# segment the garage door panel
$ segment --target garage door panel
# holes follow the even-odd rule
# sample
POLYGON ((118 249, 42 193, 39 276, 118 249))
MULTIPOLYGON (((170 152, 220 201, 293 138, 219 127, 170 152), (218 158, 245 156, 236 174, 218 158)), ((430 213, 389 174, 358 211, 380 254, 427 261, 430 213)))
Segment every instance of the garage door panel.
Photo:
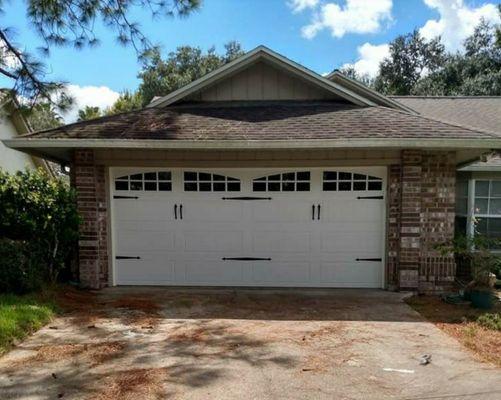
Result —
POLYGON ((183 221, 186 223, 194 222, 198 223, 211 222, 217 223, 238 222, 242 221, 244 204, 242 202, 234 201, 225 201, 218 197, 213 197, 206 199, 202 199, 199 201, 188 201, 184 200, 179 203, 183 205, 183 221))
POLYGON ((309 253, 311 250, 311 234, 308 232, 301 232, 279 231, 274 230, 270 231, 258 230, 253 232, 252 241, 252 250, 258 254, 287 253, 309 253))
POLYGON ((252 221, 259 223, 261 222, 270 223, 288 223, 307 222, 312 220, 311 211, 312 201, 302 201, 300 202, 291 198, 290 200, 285 199, 268 201, 256 201, 251 203, 252 217, 252 221))
POLYGON ((237 284, 243 282, 243 270, 245 266, 245 263, 234 261, 230 262, 222 261, 212 261, 194 260, 184 262, 185 280, 186 284, 214 285, 237 284))
POLYGON ((116 200, 114 204, 116 215, 119 215, 121 220, 146 221, 150 220, 157 221, 161 220, 166 221, 174 220, 174 209, 173 211, 174 204, 169 201, 163 200, 165 201, 156 200, 158 201, 136 200, 116 200))
POLYGON ((324 201, 322 209, 322 221, 331 222, 341 222, 354 223, 358 222, 369 223, 369 222, 380 223, 382 216, 382 200, 358 200, 355 198, 345 201, 324 201))
POLYGON ((333 285, 339 285, 357 287, 374 287, 374 282, 380 282, 381 276, 381 272, 380 263, 370 262, 324 262, 320 263, 320 279, 322 283, 333 285))
POLYGON ((168 230, 174 231, 175 227, 173 221, 160 220, 120 220, 115 222, 115 228, 117 232, 124 230, 127 231, 131 231, 152 232, 152 234, 155 232, 162 232, 168 230))
POLYGON ((160 251, 174 250, 175 246, 175 236, 173 232, 163 231, 124 230, 119 230, 117 233, 117 251, 119 254, 124 251, 129 252, 160 251))
POLYGON ((175 262, 169 259, 167 253, 162 256, 147 254, 141 254, 141 259, 137 260, 133 259, 129 260, 119 260, 116 262, 117 280, 117 284, 128 285, 150 285, 171 284, 175 284, 174 268, 175 262))
POLYGON ((287 261, 267 263, 266 261, 252 264, 252 276, 254 283, 258 284, 275 285, 279 286, 283 285, 308 286, 310 282, 310 272, 311 266, 309 262, 299 262, 287 261))
POLYGON ((320 247, 321 252, 331 253, 348 252, 352 254, 359 254, 369 252, 373 252, 380 253, 382 244, 378 237, 382 236, 380 231, 356 231, 352 232, 348 231, 333 231, 331 232, 324 232, 321 234, 320 247))
POLYGON ((221 256, 225 256, 228 253, 243 251, 243 235, 242 231, 224 231, 202 230, 198 230, 196 231, 187 231, 183 232, 183 238, 184 248, 186 251, 199 252, 214 252, 221 253, 221 256))

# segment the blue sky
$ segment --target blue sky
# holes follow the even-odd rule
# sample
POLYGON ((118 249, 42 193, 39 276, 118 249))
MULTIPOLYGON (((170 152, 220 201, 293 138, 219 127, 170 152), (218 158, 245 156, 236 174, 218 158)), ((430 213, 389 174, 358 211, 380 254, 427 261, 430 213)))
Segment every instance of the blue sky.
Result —
MULTIPOLYGON (((166 54, 181 45, 199 46, 206 49, 214 45, 218 50, 223 51, 223 44, 231 40, 239 41, 246 51, 263 44, 319 73, 324 73, 352 62, 362 73, 373 73, 379 61, 387 52, 387 43, 399 34, 410 32, 415 28, 421 29, 425 37, 441 33, 448 48, 455 50, 464 36, 468 34, 481 16, 497 22, 493 6, 500 1, 434 0, 204 0, 200 10, 186 19, 162 19, 152 20, 146 12, 139 10, 131 18, 139 21, 144 31, 155 43, 159 43, 166 54)), ((116 43, 113 32, 103 27, 97 27, 102 43, 98 48, 77 51, 71 48, 53 49, 50 57, 46 61, 53 79, 61 79, 71 84, 80 105, 89 104, 104 105, 113 101, 117 92, 126 89, 135 89, 138 84, 137 74, 139 67, 132 49, 122 47, 116 43), (85 94, 83 88, 89 88, 85 94)), ((16 27, 16 42, 29 50, 33 50, 41 43, 25 17, 25 7, 20 7, 21 0, 7 2, 4 14, 0 16, 1 25, 16 27)), ((8 86, 8 81, 0 79, 0 85, 8 86)))

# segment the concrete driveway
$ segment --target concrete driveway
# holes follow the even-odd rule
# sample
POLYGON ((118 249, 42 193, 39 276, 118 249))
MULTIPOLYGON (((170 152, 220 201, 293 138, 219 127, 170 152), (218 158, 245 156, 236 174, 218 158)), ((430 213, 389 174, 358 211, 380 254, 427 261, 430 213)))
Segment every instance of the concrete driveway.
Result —
POLYGON ((247 290, 180 290, 160 288, 110 288, 96 294, 72 292, 65 295, 71 313, 59 318, 0 359, 0 399, 261 399, 501 399, 501 370, 475 360, 469 352, 433 325, 424 321, 402 301, 402 294, 365 290, 337 290, 294 293, 247 290), (424 367, 418 363, 422 354, 432 354, 432 362, 424 367))

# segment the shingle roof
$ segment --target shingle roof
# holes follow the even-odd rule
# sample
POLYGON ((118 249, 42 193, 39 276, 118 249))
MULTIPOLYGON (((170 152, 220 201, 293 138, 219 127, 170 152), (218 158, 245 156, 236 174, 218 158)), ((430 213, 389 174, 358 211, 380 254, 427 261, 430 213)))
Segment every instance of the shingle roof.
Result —
POLYGON ((472 97, 468 96, 446 97, 424 96, 388 96, 422 115, 442 121, 473 128, 478 128, 484 130, 501 133, 501 96, 488 96, 472 97))
POLYGON ((478 139, 501 138, 497 134, 470 129, 441 122, 428 118, 384 107, 363 107, 337 102, 248 102, 246 103, 216 103, 184 105, 159 108, 149 108, 137 111, 68 125, 24 136, 24 138, 113 139, 213 140, 271 140, 377 138, 418 139, 424 138, 437 139, 478 139))

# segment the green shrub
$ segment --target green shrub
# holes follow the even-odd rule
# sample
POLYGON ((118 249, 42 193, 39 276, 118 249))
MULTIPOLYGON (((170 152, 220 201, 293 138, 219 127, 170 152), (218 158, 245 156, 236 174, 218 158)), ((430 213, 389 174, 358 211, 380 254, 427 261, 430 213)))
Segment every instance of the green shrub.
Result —
POLYGON ((501 331, 501 314, 499 313, 491 313, 489 314, 484 314, 479 317, 478 317, 477 321, 478 323, 486 328, 493 330, 501 331))
POLYGON ((64 180, 52 178, 42 171, 29 171, 12 174, 0 170, 0 291, 24 292, 39 288, 45 282, 55 282, 74 252, 78 235, 79 218, 76 207, 75 193, 64 180))

